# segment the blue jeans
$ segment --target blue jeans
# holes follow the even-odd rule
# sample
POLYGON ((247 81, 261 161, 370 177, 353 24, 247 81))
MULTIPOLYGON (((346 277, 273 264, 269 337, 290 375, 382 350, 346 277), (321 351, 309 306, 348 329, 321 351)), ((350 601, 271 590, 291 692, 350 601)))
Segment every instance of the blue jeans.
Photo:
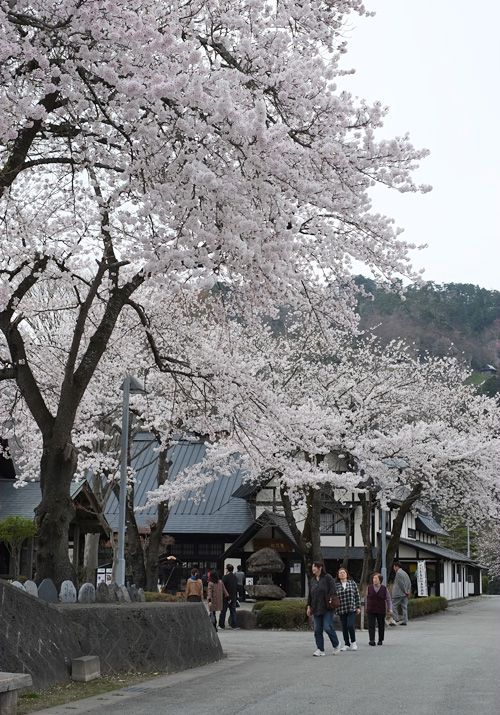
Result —
POLYGON ((340 615, 340 619, 342 624, 343 636, 344 642, 347 647, 356 642, 355 627, 355 612, 351 612, 340 615))
POLYGON ((236 601, 224 599, 223 602, 223 607, 220 613, 219 618, 219 627, 225 628, 225 620, 227 611, 229 608, 229 625, 232 629, 237 627, 236 612, 236 601))
POLYGON ((327 611, 326 613, 319 615, 314 615, 314 634, 316 645, 319 650, 324 651, 324 639, 323 632, 326 632, 334 648, 339 648, 339 641, 333 625, 333 611, 327 611))

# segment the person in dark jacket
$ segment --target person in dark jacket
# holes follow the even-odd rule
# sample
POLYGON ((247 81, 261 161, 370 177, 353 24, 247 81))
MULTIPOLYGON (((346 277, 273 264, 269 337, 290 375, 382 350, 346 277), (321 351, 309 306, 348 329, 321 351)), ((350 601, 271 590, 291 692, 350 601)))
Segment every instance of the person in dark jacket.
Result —
POLYGON ((356 651, 358 648, 356 641, 355 626, 355 615, 360 612, 360 598, 357 585, 354 580, 350 578, 349 574, 346 568, 342 567, 337 571, 337 582, 336 587, 340 602, 340 606, 335 610, 340 618, 342 625, 344 644, 341 648, 342 651, 351 650, 356 651))
POLYGON ((234 629, 237 628, 236 606, 238 595, 238 586, 236 577, 233 572, 234 568, 232 564, 228 564, 226 568, 226 573, 222 580, 228 596, 224 597, 223 606, 219 618, 219 628, 224 629, 227 610, 229 609, 229 626, 234 629))
POLYGON ((312 566, 312 576, 309 586, 309 592, 307 606, 307 617, 314 617, 314 635, 317 649, 312 656, 325 656, 324 645, 324 637, 323 632, 326 632, 332 644, 334 656, 340 654, 340 644, 335 630, 333 624, 333 610, 329 610, 327 606, 330 597, 336 593, 336 586, 335 581, 332 576, 326 573, 323 562, 314 562, 312 566))
POLYGON ((369 646, 375 646, 375 629, 378 624, 378 640, 377 645, 383 645, 385 630, 385 614, 392 615, 392 604, 390 595, 388 589, 382 584, 383 576, 379 573, 374 573, 371 579, 371 583, 368 587, 366 594, 366 608, 368 619, 369 641, 369 646))

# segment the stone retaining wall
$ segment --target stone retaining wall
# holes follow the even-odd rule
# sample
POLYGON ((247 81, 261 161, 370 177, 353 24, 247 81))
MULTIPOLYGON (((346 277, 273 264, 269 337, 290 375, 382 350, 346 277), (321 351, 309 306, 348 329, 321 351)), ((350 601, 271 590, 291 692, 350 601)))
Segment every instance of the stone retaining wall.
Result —
POLYGON ((101 660, 101 672, 105 674, 123 672, 171 672, 215 661, 222 657, 222 648, 203 604, 173 603, 89 604, 50 605, 0 580, 0 670, 31 674, 34 686, 38 688, 70 680, 70 659, 86 655, 98 655, 101 660))

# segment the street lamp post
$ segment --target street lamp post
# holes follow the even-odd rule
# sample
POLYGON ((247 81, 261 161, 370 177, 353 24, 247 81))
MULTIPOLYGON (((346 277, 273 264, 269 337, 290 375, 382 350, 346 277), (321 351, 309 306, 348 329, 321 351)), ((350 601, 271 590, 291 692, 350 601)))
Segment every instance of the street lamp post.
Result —
POLYGON ((119 586, 125 586, 125 548, 126 514, 127 478, 128 445, 129 425, 129 402, 130 394, 145 393, 145 389, 135 377, 126 374, 122 386, 123 394, 122 413, 121 451, 120 472, 119 507, 118 532, 118 552, 116 574, 115 582, 119 586))

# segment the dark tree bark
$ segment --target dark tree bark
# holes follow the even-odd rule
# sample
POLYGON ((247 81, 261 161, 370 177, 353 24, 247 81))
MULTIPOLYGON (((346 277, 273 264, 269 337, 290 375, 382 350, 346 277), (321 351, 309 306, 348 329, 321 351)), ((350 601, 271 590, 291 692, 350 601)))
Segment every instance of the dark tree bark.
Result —
POLYGON ((419 498, 422 492, 422 484, 419 483, 413 487, 409 495, 400 505, 396 518, 392 521, 391 535, 388 542, 386 552, 386 558, 387 574, 391 574, 394 558, 399 546, 401 532, 404 520, 414 504, 419 498))
POLYGON ((36 573, 38 581, 48 577, 52 579, 58 588, 63 580, 71 580, 76 583, 76 574, 68 555, 69 548, 68 537, 69 525, 74 516, 74 506, 70 496, 70 485, 76 469, 76 451, 68 442, 65 447, 59 447, 53 444, 44 444, 44 448, 40 468, 42 500, 35 511, 38 530, 37 549, 37 566, 36 573))
POLYGON ((127 542, 126 547, 128 560, 133 576, 133 582, 137 588, 145 588, 146 584, 146 572, 144 560, 144 554, 141 536, 138 527, 134 511, 134 491, 132 488, 127 495, 127 507, 126 511, 127 523, 127 542))
MULTIPOLYGON (((145 546, 145 562, 146 584, 146 590, 151 591, 155 591, 157 587, 159 567, 159 556, 163 533, 163 529, 168 518, 169 510, 168 502, 160 502, 157 507, 157 521, 150 526, 150 534, 145 546)), ((163 485, 168 477, 170 464, 167 460, 167 447, 160 451, 158 459, 157 480, 158 486, 163 485)))
POLYGON ((360 493, 359 497, 360 499, 362 512, 361 529, 364 550, 362 571, 360 581, 361 590, 365 591, 369 575, 373 567, 371 527, 373 510, 375 502, 374 495, 369 491, 366 493, 360 493))

